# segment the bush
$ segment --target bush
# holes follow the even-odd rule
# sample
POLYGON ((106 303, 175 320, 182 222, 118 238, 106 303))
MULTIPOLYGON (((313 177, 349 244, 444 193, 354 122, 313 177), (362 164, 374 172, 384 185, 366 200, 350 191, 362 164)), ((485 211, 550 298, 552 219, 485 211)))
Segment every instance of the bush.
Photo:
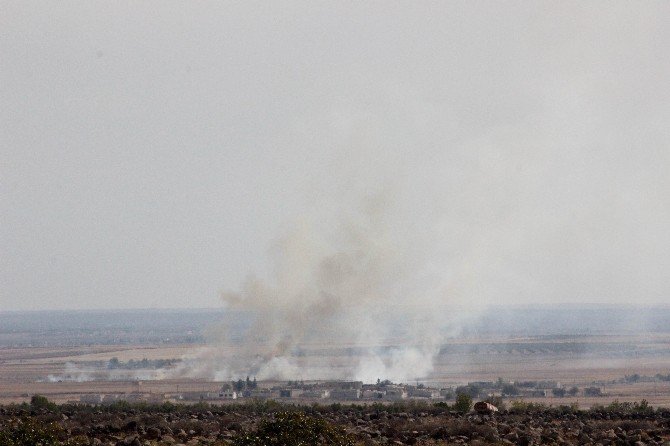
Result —
POLYGON ((63 441, 59 441, 59 437, 63 437, 63 431, 61 427, 54 423, 41 423, 31 418, 25 418, 21 419, 13 419, 6 425, 0 425, 0 446, 33 446, 37 445, 46 446, 82 446, 89 443, 88 438, 84 437, 76 437, 63 441))
POLYGON ((575 414, 579 412, 579 406, 578 402, 573 402, 568 405, 563 404, 556 407, 555 410, 562 414, 575 414))
POLYGON ((546 411, 548 408, 546 404, 540 403, 533 403, 527 402, 523 400, 516 400, 511 402, 511 406, 510 411, 514 413, 520 413, 537 412, 546 411))
POLYGON ((605 407, 601 409, 607 411, 611 412, 628 413, 653 413, 653 407, 649 405, 648 401, 643 399, 641 402, 619 402, 619 400, 615 400, 605 407))
POLYGON ((232 443, 236 446, 300 446, 315 445, 354 446, 354 441, 341 429, 320 418, 308 416, 299 412, 282 412, 275 415, 274 419, 261 422, 257 430, 253 432, 242 434, 236 437, 232 443))
POLYGON ((54 411, 58 410, 58 405, 50 401, 43 395, 36 394, 31 397, 30 405, 35 409, 45 409, 49 410, 54 411))
POLYGON ((461 413, 466 413, 470 411, 472 407, 473 403, 472 397, 470 395, 463 393, 459 393, 456 398, 456 401, 453 406, 454 410, 461 413))

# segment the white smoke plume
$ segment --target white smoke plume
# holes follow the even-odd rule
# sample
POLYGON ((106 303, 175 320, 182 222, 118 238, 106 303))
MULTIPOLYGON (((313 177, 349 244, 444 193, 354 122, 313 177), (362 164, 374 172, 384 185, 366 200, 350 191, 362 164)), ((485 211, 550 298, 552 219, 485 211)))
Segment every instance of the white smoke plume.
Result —
MULTIPOLYGON (((366 98, 346 97, 330 105, 329 113, 302 117, 267 147, 296 147, 306 164, 289 163, 282 167, 296 176, 303 174, 307 206, 295 205, 302 199, 289 196, 286 215, 294 220, 272 246, 270 267, 247 279, 238 290, 221 293, 227 309, 251 313, 253 321, 241 334, 224 326, 210 328, 210 344, 200 356, 204 363, 184 372, 189 376, 236 378, 251 374, 261 379, 331 378, 412 380, 428 376, 440 345, 487 306, 581 302, 622 303, 634 297, 640 302, 655 302, 667 295, 668 279, 661 267, 668 264, 668 232, 662 230, 668 219, 667 178, 658 167, 668 158, 652 144, 636 144, 635 155, 626 144, 613 142, 609 135, 616 129, 603 122, 597 132, 584 122, 591 110, 577 101, 569 114, 559 92, 547 87, 542 117, 527 115, 511 121, 480 122, 470 128, 446 102, 438 106, 416 91, 394 88, 392 84, 371 87, 366 98), (312 352, 335 346, 346 350, 346 359, 322 358, 312 352), (639 160, 632 167, 626 160, 639 160)), ((661 131, 650 123, 649 136, 661 131)))
POLYGON ((266 278, 250 275, 238 291, 226 291, 221 294, 227 310, 250 317, 250 324, 241 330, 239 325, 222 323, 207 329, 209 345, 181 363, 171 374, 175 376, 206 377, 219 380, 236 379, 249 375, 262 379, 355 379, 369 382, 378 379, 406 382, 428 376, 443 337, 444 316, 438 316, 433 310, 444 291, 440 277, 416 246, 416 232, 427 233, 435 230, 427 225, 412 229, 411 220, 402 217, 398 187, 367 185, 346 197, 336 197, 292 224, 274 243, 270 252, 271 266, 266 278))
POLYGON ((411 334, 398 345, 391 316, 412 315, 406 302, 419 297, 408 294, 407 284, 420 269, 407 268, 407 259, 397 236, 393 212, 393 193, 385 191, 366 198, 358 210, 343 218, 332 233, 321 230, 317 222, 304 220, 276 243, 273 252, 273 277, 268 281, 250 277, 239 292, 223 292, 223 298, 229 309, 250 311, 253 315, 253 322, 244 335, 244 349, 226 360, 230 368, 255 374, 260 378, 290 378, 316 372, 310 363, 310 355, 298 355, 298 349, 308 349, 314 345, 339 346, 351 345, 363 349, 362 358, 354 370, 343 369, 340 376, 313 376, 309 378, 354 378, 369 381, 377 378, 404 381, 424 376, 430 371, 437 344, 430 330, 410 330, 411 334), (374 354, 376 348, 394 345, 384 353, 374 354))

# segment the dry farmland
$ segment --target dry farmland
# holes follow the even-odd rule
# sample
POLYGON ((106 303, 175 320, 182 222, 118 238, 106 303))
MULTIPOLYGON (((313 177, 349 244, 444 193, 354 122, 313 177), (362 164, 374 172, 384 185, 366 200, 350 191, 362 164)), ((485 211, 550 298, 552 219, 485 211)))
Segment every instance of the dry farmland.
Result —
MULTIPOLYGON (((0 403, 27 401, 32 394, 39 393, 59 402, 74 400, 85 394, 106 393, 128 394, 134 393, 174 395, 180 392, 215 392, 222 384, 206 374, 199 376, 184 369, 197 368, 208 342, 202 330, 222 315, 206 312, 183 315, 166 312, 146 323, 146 314, 105 317, 94 314, 70 324, 66 315, 60 320, 40 316, 0 318, 0 391, 0 403), (147 367, 109 369, 109 362, 113 357, 122 363, 146 361, 147 367), (177 367, 182 367, 181 373, 172 373, 177 367), (173 361, 164 367, 162 361, 173 361)), ((476 381, 556 381, 562 388, 579 387, 578 395, 556 398, 549 390, 546 397, 524 396, 524 400, 556 405, 576 401, 582 406, 608 403, 613 400, 628 401, 648 400, 652 405, 670 407, 670 382, 655 377, 670 374, 670 334, 660 329, 644 333, 619 330, 569 334, 541 333, 528 322, 529 330, 503 333, 481 331, 445 339, 429 376, 415 377, 426 385, 435 388, 452 388, 476 381), (586 397, 581 390, 591 386, 600 387, 602 396, 586 397), (641 379, 627 382, 623 377, 637 374, 641 379)), ((352 370, 369 347, 350 343, 319 341, 302 345, 297 364, 305 363, 306 375, 293 377, 310 381, 339 376, 348 378, 347 371, 352 370)), ((237 346, 227 346, 226 354, 235 355, 237 346)), ((543 324, 546 332, 557 331, 549 324, 543 324)), ((388 346, 376 346, 376 351, 383 353, 388 346)))

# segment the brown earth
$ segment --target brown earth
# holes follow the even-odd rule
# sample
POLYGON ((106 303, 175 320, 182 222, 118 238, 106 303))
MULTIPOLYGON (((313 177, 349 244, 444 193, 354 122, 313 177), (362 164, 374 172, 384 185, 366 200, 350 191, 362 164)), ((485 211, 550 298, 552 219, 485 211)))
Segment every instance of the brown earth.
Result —
POLYGON ((116 408, 64 407, 47 410, 30 407, 0 407, 0 432, 11 432, 25 426, 54 429, 61 441, 75 440, 80 444, 113 446, 174 445, 219 445, 230 444, 244 433, 253 433, 258 429, 260 421, 270 421, 280 412, 288 410, 301 416, 324 421, 344 433, 351 440, 334 444, 375 445, 379 444, 404 445, 447 445, 460 444, 483 445, 521 445, 525 446, 545 444, 564 445, 650 445, 667 446, 670 442, 670 411, 608 411, 602 410, 580 411, 569 410, 505 411, 493 415, 461 414, 428 404, 404 404, 365 406, 334 406, 300 407, 254 403, 245 405, 202 407, 194 406, 173 408, 168 411, 155 408, 116 408))

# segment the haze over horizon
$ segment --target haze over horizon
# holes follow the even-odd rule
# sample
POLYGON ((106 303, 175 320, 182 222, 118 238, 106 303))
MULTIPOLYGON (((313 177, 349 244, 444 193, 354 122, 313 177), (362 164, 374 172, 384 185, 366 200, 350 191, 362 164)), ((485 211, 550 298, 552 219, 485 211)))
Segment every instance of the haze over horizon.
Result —
POLYGON ((0 310, 217 307, 243 300, 242 306, 304 304, 323 310, 323 297, 338 310, 354 302, 466 307, 568 303, 666 305, 670 302, 670 82, 670 4, 666 2, 510 2, 340 3, 276 2, 179 3, 7 2, 0 17, 0 144, 1 231, 0 310))

